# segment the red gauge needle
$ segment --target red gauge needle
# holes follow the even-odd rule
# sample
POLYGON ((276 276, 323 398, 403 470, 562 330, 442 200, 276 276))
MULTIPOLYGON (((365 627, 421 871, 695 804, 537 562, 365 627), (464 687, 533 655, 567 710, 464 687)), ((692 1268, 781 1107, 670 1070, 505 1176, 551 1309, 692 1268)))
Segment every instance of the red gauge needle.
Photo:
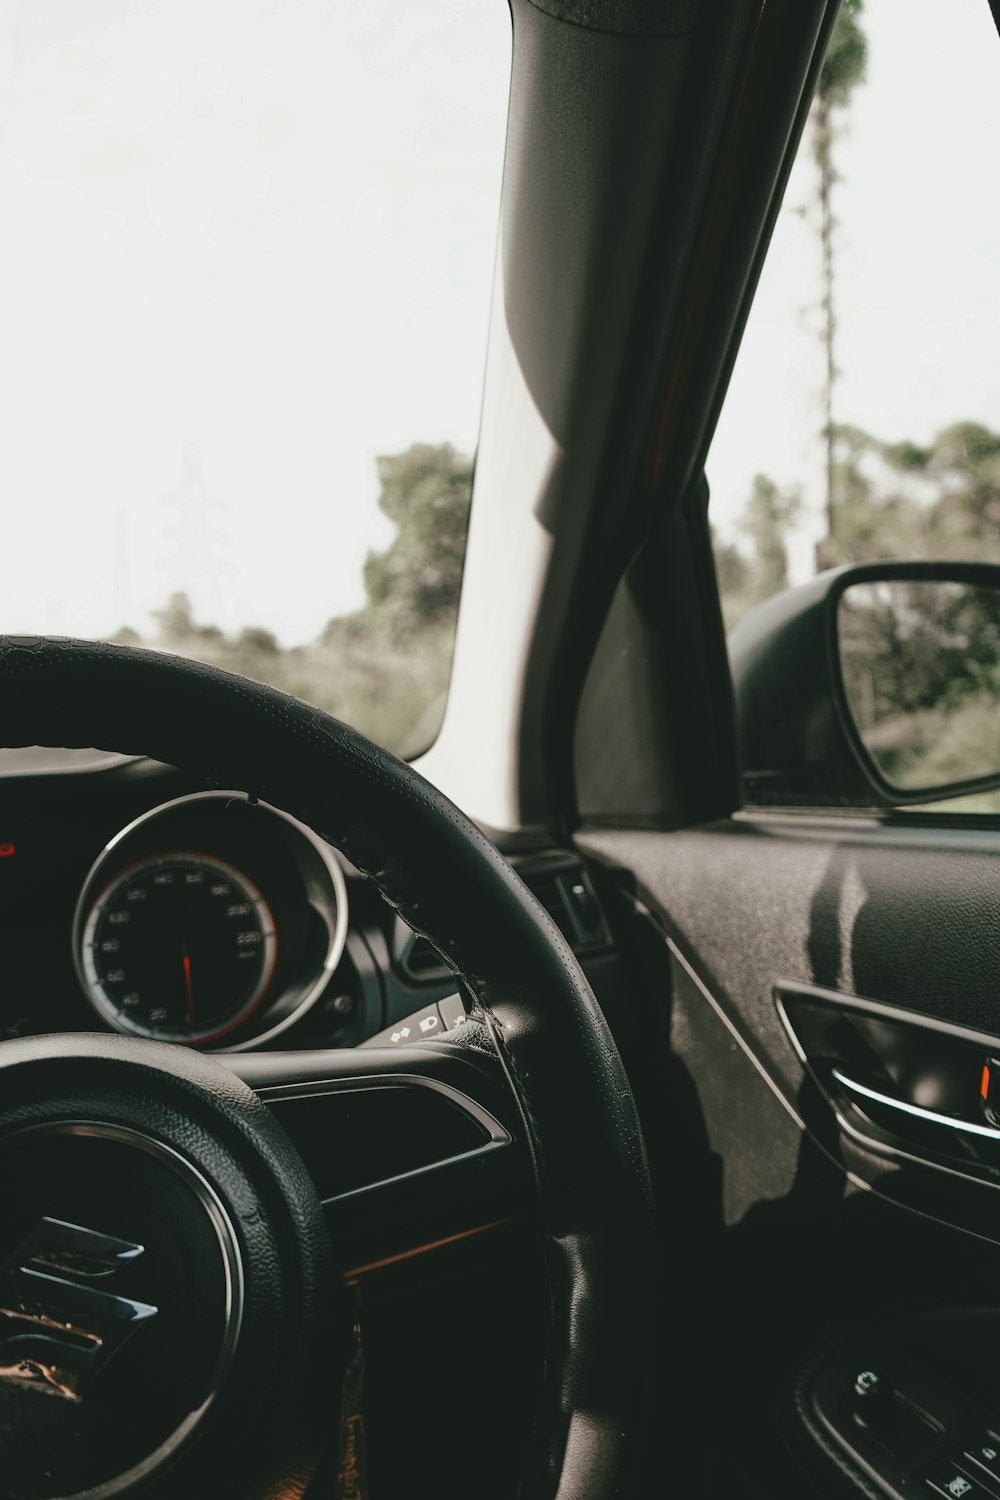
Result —
POLYGON ((187 1019, 190 1024, 194 1024, 194 1011, 191 968, 191 962, 188 955, 184 955, 183 960, 183 964, 186 990, 187 1008, 187 1019))

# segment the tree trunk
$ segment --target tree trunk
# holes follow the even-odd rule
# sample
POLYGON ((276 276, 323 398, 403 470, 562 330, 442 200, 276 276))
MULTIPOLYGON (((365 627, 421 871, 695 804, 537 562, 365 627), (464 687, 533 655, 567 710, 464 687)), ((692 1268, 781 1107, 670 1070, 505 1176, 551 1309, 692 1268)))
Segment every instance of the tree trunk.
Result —
POLYGON ((819 545, 817 562, 821 566, 829 566, 834 560, 835 521, 833 395, 836 372, 834 348, 835 330, 834 304, 833 223, 831 202, 833 179, 832 148, 832 128, 829 102, 821 97, 817 100, 815 120, 815 157, 819 171, 820 229, 822 264, 822 295, 821 302, 822 328, 825 356, 822 435, 825 452, 825 505, 826 539, 819 545))

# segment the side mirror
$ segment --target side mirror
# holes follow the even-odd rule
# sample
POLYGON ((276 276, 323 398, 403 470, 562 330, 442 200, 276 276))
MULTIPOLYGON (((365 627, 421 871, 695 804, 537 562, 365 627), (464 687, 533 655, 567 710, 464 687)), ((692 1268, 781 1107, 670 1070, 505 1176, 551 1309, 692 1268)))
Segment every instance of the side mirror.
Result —
POLYGON ((962 796, 1000 787, 1000 566, 956 563, 878 563, 834 570, 781 594, 748 615, 729 640, 746 801, 759 806, 901 806, 962 796))

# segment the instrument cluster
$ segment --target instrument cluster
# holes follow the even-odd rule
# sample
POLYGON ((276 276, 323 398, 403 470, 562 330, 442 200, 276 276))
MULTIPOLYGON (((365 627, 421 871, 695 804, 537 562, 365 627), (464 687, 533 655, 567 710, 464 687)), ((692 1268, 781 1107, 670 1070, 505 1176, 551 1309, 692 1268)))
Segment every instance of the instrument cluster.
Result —
POLYGON ((144 812, 105 845, 83 882, 73 921, 73 959, 82 991, 103 1023, 119 1031, 158 1040, 237 1051, 271 1042, 303 1018, 324 992, 343 955, 348 929, 348 898, 344 873, 333 850, 294 817, 236 792, 204 791, 178 797, 144 812))

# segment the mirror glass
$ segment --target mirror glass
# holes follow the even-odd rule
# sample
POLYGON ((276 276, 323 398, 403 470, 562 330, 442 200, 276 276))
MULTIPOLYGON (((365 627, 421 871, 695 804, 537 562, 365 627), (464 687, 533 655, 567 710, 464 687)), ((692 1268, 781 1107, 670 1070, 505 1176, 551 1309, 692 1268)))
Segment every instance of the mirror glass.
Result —
POLYGON ((1000 773, 1000 589, 927 579, 898 579, 849 585, 840 597, 838 616, 840 662, 848 703, 863 744, 885 780, 901 790, 918 792, 1000 773))

